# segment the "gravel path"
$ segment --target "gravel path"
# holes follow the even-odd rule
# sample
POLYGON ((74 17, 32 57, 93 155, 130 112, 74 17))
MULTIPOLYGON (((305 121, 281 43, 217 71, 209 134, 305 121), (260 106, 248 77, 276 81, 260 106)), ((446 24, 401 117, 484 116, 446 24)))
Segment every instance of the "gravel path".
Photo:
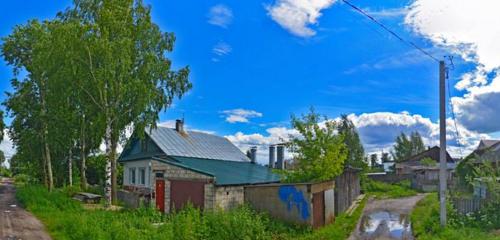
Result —
POLYGON ((0 240, 50 240, 51 238, 44 229, 43 224, 30 213, 20 207, 15 198, 15 187, 10 179, 2 178, 4 179, 0 179, 0 240))
POLYGON ((411 225, 409 216, 412 210, 418 201, 425 197, 425 194, 419 194, 415 196, 395 199, 383 199, 379 200, 371 199, 367 202, 361 218, 360 219, 355 230, 348 239, 353 240, 361 239, 365 240, 379 239, 383 240, 390 239, 397 239, 412 240, 414 239, 411 232, 411 225))

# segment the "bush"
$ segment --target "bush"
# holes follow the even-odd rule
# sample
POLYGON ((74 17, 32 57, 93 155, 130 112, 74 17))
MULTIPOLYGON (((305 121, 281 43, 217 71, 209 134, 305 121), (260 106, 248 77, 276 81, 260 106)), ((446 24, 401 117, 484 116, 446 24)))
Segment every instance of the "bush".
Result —
POLYGON ((30 176, 29 176, 25 174, 18 174, 14 176, 14 182, 19 185, 23 185, 27 183, 31 183, 31 179, 30 176))
POLYGON ((362 187, 363 191, 368 194, 372 195, 379 199, 386 198, 398 198, 412 196, 416 195, 418 192, 411 188, 411 184, 409 180, 405 180, 394 184, 390 184, 378 181, 373 180, 367 177, 363 182, 362 187))

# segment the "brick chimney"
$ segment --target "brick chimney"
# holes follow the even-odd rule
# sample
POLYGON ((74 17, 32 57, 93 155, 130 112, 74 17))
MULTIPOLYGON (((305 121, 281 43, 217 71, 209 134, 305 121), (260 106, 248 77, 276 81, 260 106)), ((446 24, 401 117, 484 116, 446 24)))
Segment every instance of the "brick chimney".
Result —
POLYGON ((184 128, 184 120, 177 119, 175 125, 175 130, 180 133, 185 133, 184 128))

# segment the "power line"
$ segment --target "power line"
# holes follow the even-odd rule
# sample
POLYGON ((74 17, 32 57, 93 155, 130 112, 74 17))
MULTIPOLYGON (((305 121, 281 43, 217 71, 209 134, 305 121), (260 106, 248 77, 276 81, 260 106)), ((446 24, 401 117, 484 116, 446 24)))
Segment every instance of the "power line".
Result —
POLYGON ((439 63, 439 60, 433 56, 431 54, 415 44, 415 43, 406 40, 377 20, 373 17, 371 16, 363 10, 347 1, 348 0, 342 0, 342 1, 361 14, 365 16, 375 23, 388 32, 399 40, 408 45, 418 50, 435 61, 439 63))
MULTIPOLYGON (((450 108, 450 112, 452 113, 452 118, 454 122, 454 126, 455 128, 457 141, 458 145, 462 145, 460 139, 460 133, 458 129, 457 122, 454 110, 453 104, 451 100, 451 90, 449 78, 449 70, 450 70, 447 66, 446 69, 446 78, 448 79, 447 84, 448 95, 450 108)), ((451 70, 453 70, 454 69, 453 58, 452 56, 446 56, 450 62, 450 64, 452 68, 451 70)), ((462 148, 459 146, 460 155, 463 156, 462 148)))

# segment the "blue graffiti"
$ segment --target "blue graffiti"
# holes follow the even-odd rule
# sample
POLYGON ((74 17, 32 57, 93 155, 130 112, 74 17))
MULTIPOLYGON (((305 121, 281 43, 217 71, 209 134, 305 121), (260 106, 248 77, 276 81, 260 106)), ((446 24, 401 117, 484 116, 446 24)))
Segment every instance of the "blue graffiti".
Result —
POLYGON ((279 187, 279 199, 287 204, 287 210, 289 211, 295 206, 300 214, 303 220, 307 220, 308 219, 310 215, 309 208, 309 204, 308 202, 304 196, 302 191, 296 189, 295 186, 291 185, 284 185, 279 187))

